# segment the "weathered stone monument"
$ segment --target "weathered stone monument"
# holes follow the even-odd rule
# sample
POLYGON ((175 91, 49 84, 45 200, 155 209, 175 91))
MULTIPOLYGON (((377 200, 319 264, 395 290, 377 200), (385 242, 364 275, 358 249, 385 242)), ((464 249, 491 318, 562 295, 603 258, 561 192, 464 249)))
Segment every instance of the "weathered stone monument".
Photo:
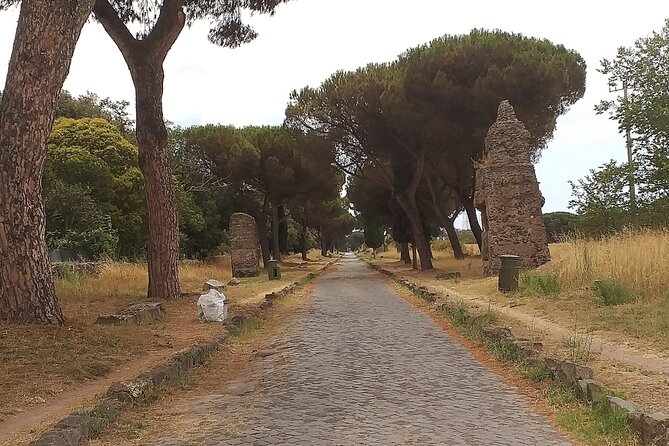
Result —
POLYGON ((499 273, 501 255, 513 255, 520 256, 520 268, 535 268, 549 261, 550 257, 542 212, 544 199, 540 191, 534 167, 531 161, 530 135, 522 122, 517 119, 513 108, 508 101, 503 101, 499 107, 496 121, 489 130, 485 142, 485 154, 483 162, 476 169, 476 180, 475 205, 482 212, 483 230, 482 256, 485 275, 495 275, 499 273))
POLYGON ((257 277, 260 273, 259 263, 260 261, 258 232, 256 223, 253 217, 244 213, 235 213, 230 217, 229 231, 231 246, 231 264, 233 277, 241 278, 248 277, 257 277))

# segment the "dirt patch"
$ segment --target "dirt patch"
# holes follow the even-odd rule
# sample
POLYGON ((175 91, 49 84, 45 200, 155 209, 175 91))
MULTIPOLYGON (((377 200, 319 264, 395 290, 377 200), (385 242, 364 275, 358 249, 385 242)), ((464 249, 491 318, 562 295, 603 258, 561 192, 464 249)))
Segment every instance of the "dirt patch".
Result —
MULTIPOLYGON (((253 375, 253 363, 259 359, 258 352, 269 351, 278 348, 274 341, 279 332, 289 329, 291 323, 301 314, 308 309, 308 298, 313 290, 313 285, 309 285, 295 294, 277 301, 274 309, 268 313, 260 328, 243 336, 236 338, 225 344, 221 350, 210 358, 206 366, 194 369, 189 379, 179 385, 169 386, 151 406, 150 411, 145 407, 135 407, 123 412, 117 421, 101 438, 88 442, 90 446, 150 444, 160 438, 173 437, 178 438, 185 432, 193 428, 193 406, 206 405, 205 398, 214 398, 233 388, 240 388, 251 382, 247 379, 253 375)), ((229 415, 231 427, 235 425, 235 414, 233 410, 229 415)), ((206 424, 206 420, 202 419, 197 422, 206 424)))

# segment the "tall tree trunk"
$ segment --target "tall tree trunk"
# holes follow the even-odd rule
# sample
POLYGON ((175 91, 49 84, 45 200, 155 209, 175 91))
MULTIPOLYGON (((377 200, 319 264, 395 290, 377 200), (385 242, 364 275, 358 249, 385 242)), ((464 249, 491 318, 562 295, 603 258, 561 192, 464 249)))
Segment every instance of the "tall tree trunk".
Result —
POLYGON ((263 202, 263 206, 261 211, 261 215, 256 219, 256 225, 257 225, 262 257, 264 267, 267 267, 267 263, 270 259, 270 250, 268 232, 268 227, 267 222, 269 211, 269 201, 266 196, 263 202))
POLYGON ((461 201, 466 211, 468 218, 470 228, 475 238, 480 249, 482 246, 482 229, 477 216, 476 210, 474 205, 473 198, 466 195, 461 195, 461 201))
POLYGON ((306 221, 302 221, 302 227, 300 237, 300 244, 301 252, 302 256, 301 256, 303 261, 307 261, 308 259, 307 233, 307 225, 306 221))
POLYGON ((91 11, 93 0, 23 0, 20 13, 2 99, 0 103, 0 320, 17 323, 33 323, 64 324, 64 318, 56 296, 45 237, 45 216, 42 198, 42 174, 47 151, 46 145, 52 126, 57 98, 69 70, 73 53, 82 28, 91 11))
POLYGON ((320 236, 321 256, 326 258, 327 254, 327 242, 325 238, 325 235, 321 227, 320 236))
POLYGON ((406 264, 410 264, 412 260, 410 255, 408 243, 400 243, 399 245, 401 256, 401 260, 406 264))
POLYGON ((412 243, 411 246, 413 255, 412 268, 416 270, 418 269, 418 258, 417 251, 415 243, 412 243))
POLYGON ((465 255, 458 237, 457 232, 455 229, 453 219, 447 218, 443 223, 449 239, 454 255, 455 259, 464 259, 465 255))
POLYGON ((168 138, 163 116, 162 100, 164 75, 162 64, 139 63, 131 68, 136 91, 137 138, 139 153, 139 165, 145 180, 148 213, 149 233, 149 242, 147 259, 149 276, 148 298, 170 299, 180 297, 179 274, 179 232, 177 199, 168 154, 168 138))
POLYGON ((396 195, 397 202, 405 212, 410 224, 415 247, 417 248, 420 261, 420 269, 423 271, 433 269, 429 246, 429 242, 425 236, 421 217, 414 197, 400 197, 396 195))
POLYGON ((281 255, 279 239, 279 229, 280 225, 279 208, 279 204, 273 202, 271 203, 272 221, 271 226, 272 230, 271 245, 272 253, 274 260, 281 261, 281 255))
POLYGON ((121 52, 129 68, 136 91, 136 126, 139 154, 139 165, 145 179, 149 229, 149 248, 147 256, 149 278, 148 297, 168 299, 180 296, 178 262, 179 244, 178 207, 167 149, 167 133, 164 121, 162 104, 164 75, 163 64, 167 54, 185 26, 185 15, 182 9, 183 0, 164 0, 154 27, 146 37, 137 40, 128 29, 108 0, 95 0, 94 13, 121 52))

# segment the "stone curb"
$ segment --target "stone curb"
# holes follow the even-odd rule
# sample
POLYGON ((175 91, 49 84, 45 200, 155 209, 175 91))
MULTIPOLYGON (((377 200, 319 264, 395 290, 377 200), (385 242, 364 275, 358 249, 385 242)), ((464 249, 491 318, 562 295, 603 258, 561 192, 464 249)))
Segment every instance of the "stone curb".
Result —
MULTIPOLYGON (((127 407, 151 400, 161 387, 186 375, 191 369, 204 363, 209 356, 220 349, 230 335, 228 331, 219 334, 211 340, 193 345, 177 353, 164 362, 130 380, 113 383, 104 395, 103 400, 90 410, 74 412, 58 422, 53 427, 42 434, 39 439, 31 442, 29 446, 78 446, 85 440, 96 437, 108 425, 116 421, 120 412, 127 407)), ((331 261, 317 271, 309 273, 302 280, 293 282, 277 292, 266 295, 265 300, 260 306, 260 310, 266 310, 272 307, 275 299, 291 294, 303 285, 309 283, 337 261, 331 261)), ((230 325, 241 326, 250 316, 246 315, 237 315, 232 318, 231 323, 224 326, 228 329, 230 325)))
MULTIPOLYGON (((510 329, 506 327, 496 327, 491 326, 482 328, 482 333, 488 340, 498 343, 504 342, 514 344, 524 364, 543 365, 550 371, 552 379, 564 387, 573 390, 577 398, 592 405, 602 404, 608 411, 618 411, 626 415, 626 419, 630 427, 638 436, 642 445, 669 446, 669 417, 662 413, 647 413, 638 405, 630 401, 614 396, 615 392, 594 379, 592 369, 581 365, 548 357, 541 356, 537 348, 539 344, 525 339, 515 338, 510 329)), ((438 300, 441 295, 411 281, 397 276, 396 274, 377 265, 365 262, 375 270, 392 278, 395 282, 408 289, 416 296, 432 304, 438 300)))

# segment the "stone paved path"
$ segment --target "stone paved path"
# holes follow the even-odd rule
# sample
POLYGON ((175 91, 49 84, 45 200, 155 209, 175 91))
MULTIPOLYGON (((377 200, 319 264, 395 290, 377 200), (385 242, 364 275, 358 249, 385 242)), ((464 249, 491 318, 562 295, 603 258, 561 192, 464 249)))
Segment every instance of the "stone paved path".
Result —
POLYGON ((206 396, 193 406, 193 417, 201 422, 184 436, 189 440, 165 438, 155 446, 198 445, 469 445, 483 446, 502 445, 569 446, 569 442, 554 431, 545 418, 530 409, 526 399, 478 362, 469 352, 449 337, 430 319, 404 301, 374 272, 349 255, 340 263, 337 271, 321 278, 316 286, 312 304, 292 329, 286 331, 277 342, 275 351, 258 360, 246 380, 221 389, 221 394, 206 396))

